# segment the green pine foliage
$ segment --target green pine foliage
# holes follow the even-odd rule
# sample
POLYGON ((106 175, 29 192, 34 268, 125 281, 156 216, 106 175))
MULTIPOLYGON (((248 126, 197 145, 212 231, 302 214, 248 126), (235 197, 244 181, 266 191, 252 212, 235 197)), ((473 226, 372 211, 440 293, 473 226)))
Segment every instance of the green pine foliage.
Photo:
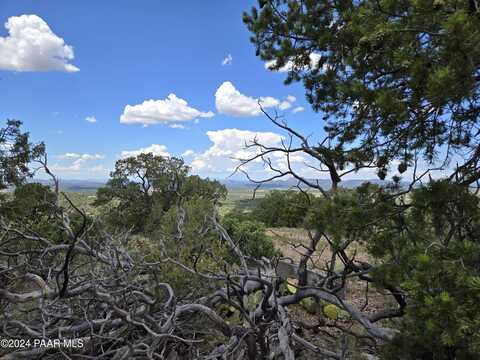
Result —
POLYGON ((406 307, 399 313, 400 317, 391 321, 399 331, 393 341, 382 346, 383 359, 473 359, 480 356, 480 315, 478 308, 480 296, 480 199, 464 187, 441 179, 416 189, 404 196, 397 196, 390 190, 369 184, 365 184, 354 190, 340 190, 329 199, 320 198, 313 205, 307 217, 306 226, 320 230, 328 237, 335 250, 343 250, 355 244, 366 250, 376 265, 370 275, 374 285, 379 289, 395 286, 406 300, 406 307))
POLYGON ((408 295, 409 303, 405 316, 400 323, 400 332, 393 342, 384 348, 388 358, 403 359, 472 359, 480 356, 480 313, 477 308, 480 298, 480 242, 480 218, 479 199, 464 188, 441 180, 413 192, 407 204, 408 210, 379 224, 375 235, 371 239, 369 244, 372 254, 382 259, 382 264, 377 270, 374 275, 379 284, 396 281, 408 295))
MULTIPOLYGON (((244 14, 244 21, 252 34, 251 40, 255 46, 258 54, 272 69, 288 69, 286 84, 301 81, 305 87, 307 99, 315 110, 319 111, 326 121, 325 130, 334 141, 336 161, 340 168, 352 165, 376 163, 379 177, 385 178, 391 160, 398 160, 398 171, 402 173, 412 166, 412 159, 422 154, 427 162, 435 161, 437 156, 452 157, 456 149, 472 149, 471 157, 478 160, 479 155, 475 133, 480 111, 479 96, 480 44, 480 12, 478 2, 471 0, 401 0, 333 1, 325 0, 272 0, 258 2, 258 6, 244 14)), ((462 182, 471 183, 480 177, 479 172, 469 165, 461 168, 462 182)))

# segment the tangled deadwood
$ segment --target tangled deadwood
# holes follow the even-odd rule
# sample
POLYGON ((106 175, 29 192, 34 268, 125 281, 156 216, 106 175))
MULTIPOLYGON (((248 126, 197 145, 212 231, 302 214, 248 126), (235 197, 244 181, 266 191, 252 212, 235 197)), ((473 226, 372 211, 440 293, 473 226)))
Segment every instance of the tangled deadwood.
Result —
MULTIPOLYGON (((45 340, 76 341, 82 347, 70 348, 63 346, 34 346, 1 350, 4 359, 37 358, 109 358, 113 359, 154 358, 254 359, 263 358, 294 359, 300 351, 313 352, 325 358, 343 359, 342 349, 325 347, 303 338, 302 324, 292 318, 289 308, 309 298, 327 304, 333 304, 348 315, 349 321, 358 323, 363 331, 354 335, 367 338, 373 343, 391 339, 395 331, 378 325, 378 321, 393 314, 401 308, 368 315, 341 297, 341 290, 347 278, 356 276, 368 280, 369 265, 357 262, 341 251, 332 255, 339 256, 349 270, 340 274, 328 266, 323 269, 314 269, 307 266, 323 234, 311 234, 311 241, 296 269, 296 291, 284 292, 285 279, 278 275, 279 260, 253 259, 244 255, 236 243, 217 221, 215 212, 208 215, 218 235, 230 248, 236 259, 235 263, 215 272, 206 270, 201 272, 164 252, 159 261, 153 262, 130 255, 128 246, 130 237, 129 232, 111 235, 105 231, 100 221, 92 218, 65 197, 67 206, 59 206, 57 185, 57 197, 51 204, 51 221, 55 226, 50 236, 39 234, 30 224, 13 221, 4 216, 0 216, 0 299, 2 311, 2 337, 26 341, 45 340), (195 298, 177 296, 172 286, 157 279, 166 265, 179 268, 187 276, 200 277, 204 283, 204 294, 195 298), (220 311, 226 306, 238 315, 238 321, 232 321, 220 311)), ((179 210, 177 242, 181 244, 184 213, 179 210)), ((166 241, 172 239, 158 239, 159 248, 166 241)))

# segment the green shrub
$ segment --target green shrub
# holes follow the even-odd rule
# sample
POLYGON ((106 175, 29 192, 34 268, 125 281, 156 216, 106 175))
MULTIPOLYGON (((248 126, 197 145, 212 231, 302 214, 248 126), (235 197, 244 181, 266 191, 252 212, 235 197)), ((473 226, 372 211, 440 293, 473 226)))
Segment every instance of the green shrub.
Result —
POLYGON ((265 257, 270 258, 281 255, 275 248, 270 238, 265 235, 265 225, 259 221, 239 219, 232 214, 228 214, 224 218, 222 223, 225 228, 234 241, 238 244, 241 250, 247 255, 256 258, 265 257))
POLYGON ((134 235, 130 242, 131 252, 149 262, 159 263, 159 270, 155 275, 156 280, 169 283, 173 288, 178 297, 182 297, 193 294, 198 295, 208 292, 208 288, 205 283, 205 279, 186 270, 170 261, 164 262, 167 257, 199 273, 215 272, 221 270, 227 263, 229 254, 227 246, 222 240, 214 226, 213 218, 215 205, 209 200, 197 194, 186 200, 177 206, 173 206, 166 212, 162 214, 160 223, 154 211, 146 223, 149 231, 146 235, 134 235))
POLYGON ((478 306, 480 299, 480 220, 479 199, 466 189, 445 181, 436 181, 425 187, 414 190, 408 202, 408 210, 398 215, 390 217, 378 225, 376 235, 370 239, 369 248, 373 255, 384 260, 372 277, 380 284, 387 283, 398 283, 408 298, 408 305, 400 323, 400 331, 393 341, 385 346, 384 351, 385 357, 391 359, 480 359, 480 313, 478 306))
POLYGON ((271 227, 297 227, 302 225, 310 203, 310 196, 301 192, 290 190, 273 190, 266 195, 265 198, 261 199, 256 207, 252 212, 252 218, 256 219, 271 227))

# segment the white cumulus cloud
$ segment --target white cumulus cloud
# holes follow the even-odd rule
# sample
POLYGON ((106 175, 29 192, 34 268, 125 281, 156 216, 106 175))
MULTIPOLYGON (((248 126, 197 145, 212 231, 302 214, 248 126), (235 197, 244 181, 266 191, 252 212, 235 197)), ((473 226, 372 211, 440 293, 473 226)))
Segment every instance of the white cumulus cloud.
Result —
POLYGON ((231 65, 233 62, 233 58, 231 54, 228 54, 223 60, 221 64, 222 66, 231 65))
POLYGON ((195 152, 193 151, 194 150, 188 149, 182 153, 181 156, 184 157, 189 157, 195 154, 195 152))
POLYGON ((88 122, 91 123, 96 123, 97 121, 96 117, 94 116, 88 116, 84 119, 88 122))
POLYGON ((187 101, 176 96, 175 94, 171 93, 165 100, 145 100, 142 104, 134 105, 127 105, 120 119, 120 123, 131 124, 140 124, 144 125, 163 124, 171 125, 172 123, 185 122, 197 119, 198 118, 209 118, 214 116, 214 113, 210 111, 204 112, 198 110, 188 105, 187 101))
POLYGON ((121 156, 122 158, 139 155, 143 153, 153 153, 153 154, 158 156, 169 157, 170 155, 167 150, 167 147, 164 145, 157 144, 153 144, 147 147, 134 150, 126 150, 121 152, 121 156))
POLYGON ((62 38, 53 33, 49 26, 43 19, 36 15, 23 15, 10 17, 5 24, 8 34, 6 37, 0 37, 0 70, 6 70, 23 72, 28 71, 54 71, 75 72, 79 71, 79 68, 69 63, 74 57, 73 47, 66 44, 62 38))
POLYGON ((58 157, 58 158, 63 160, 68 159, 81 159, 85 161, 92 160, 104 159, 106 155, 100 154, 90 154, 86 153, 82 154, 76 153, 67 153, 56 156, 58 157))
POLYGON ((281 110, 286 110, 290 108, 296 100, 296 97, 292 96, 293 95, 288 95, 285 100, 280 103, 279 108, 281 110))
POLYGON ((282 101, 279 106, 280 111, 281 110, 285 110, 289 109, 292 105, 290 102, 286 101, 282 101))
POLYGON ((302 112, 306 109, 304 107, 300 106, 296 107, 292 110, 292 113, 295 113, 302 112))
POLYGON ((256 154, 258 150, 255 148, 246 149, 245 146, 252 143, 254 139, 267 146, 280 146, 283 136, 277 134, 272 132, 257 132, 246 130, 241 130, 233 128, 215 131, 209 131, 206 133, 213 145, 202 153, 195 154, 191 163, 193 171, 205 175, 217 174, 221 173, 226 174, 231 173, 239 163, 238 159, 244 159, 256 154))
POLYGON ((277 107, 281 110, 285 110, 291 107, 296 100, 294 96, 290 95, 285 98, 285 100, 281 101, 271 96, 255 98, 240 93, 230 81, 225 81, 217 90, 215 94, 215 101, 218 112, 224 114, 236 117, 254 117, 262 114, 261 107, 265 109, 277 107))
MULTIPOLYGON (((282 149, 289 144, 285 136, 272 132, 257 132, 232 128, 215 131, 208 131, 206 134, 212 143, 210 147, 203 152, 197 152, 193 154, 190 164, 193 172, 203 176, 223 177, 231 175, 239 165, 241 165, 241 160, 251 159, 255 156, 260 154, 261 149, 256 146, 252 146, 254 141, 266 147, 282 149)), ((273 168, 279 171, 288 171, 288 162, 294 171, 302 176, 320 178, 325 177, 324 173, 320 173, 313 169, 312 166, 318 166, 318 161, 301 152, 297 152, 290 154, 288 161, 284 152, 280 151, 276 151, 265 155, 263 160, 261 157, 241 166, 242 170, 248 173, 250 177, 258 180, 265 179, 278 174, 279 173, 271 169, 267 162, 269 162, 273 168)))
POLYGON ((89 174, 106 175, 110 172, 109 171, 105 166, 101 165, 97 165, 87 169, 87 171, 89 174))
POLYGON ((55 164, 52 166, 52 170, 60 174, 78 173, 83 172, 87 169, 84 168, 85 163, 92 161, 105 159, 105 155, 101 154, 90 154, 86 153, 82 154, 78 153, 69 153, 71 152, 57 155, 58 159, 62 160, 62 164, 55 164))
POLYGON ((218 88, 215 94, 215 101, 217 110, 221 113, 224 114, 237 117, 253 117, 261 114, 259 103, 260 102, 263 108, 267 108, 276 106, 280 104, 279 100, 272 97, 261 97, 258 99, 241 94, 230 81, 226 81, 218 88))

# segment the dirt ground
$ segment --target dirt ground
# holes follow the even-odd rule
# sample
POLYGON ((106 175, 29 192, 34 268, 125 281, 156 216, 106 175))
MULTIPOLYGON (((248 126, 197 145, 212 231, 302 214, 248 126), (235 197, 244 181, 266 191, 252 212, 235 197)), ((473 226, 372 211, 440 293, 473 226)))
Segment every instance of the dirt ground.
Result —
MULTIPOLYGON (((367 337, 363 337, 366 333, 362 326, 347 318, 342 317, 336 320, 328 319, 321 311, 313 313, 303 306, 297 305, 288 309, 299 328, 303 328, 301 336, 320 347, 338 351, 346 345, 349 359, 366 359, 365 354, 376 354, 376 345, 367 337), (351 336, 343 337, 342 332, 337 326, 362 336, 358 338, 351 336)), ((370 314, 394 305, 393 297, 355 278, 347 281, 345 295, 345 300, 352 304, 366 314, 370 314)), ((308 233, 305 229, 287 228, 267 228, 266 233, 285 257, 291 258, 296 264, 307 249, 303 246, 309 243, 308 233)), ((320 242, 309 266, 309 267, 324 268, 330 263, 332 253, 327 242, 320 242)), ((347 253, 351 256, 355 251, 355 258, 360 261, 371 262, 367 253, 359 247, 350 249, 347 253)), ((300 359, 316 359, 316 355, 307 351, 301 353, 300 359)), ((335 265, 337 271, 342 269, 342 263, 335 265)))
MULTIPOLYGON (((359 281, 355 279, 347 281, 345 296, 345 300, 353 304, 367 314, 376 312, 393 303, 393 300, 391 296, 383 293, 377 289, 367 285, 365 281, 359 281)), ((305 229, 291 228, 267 228, 266 233, 272 240, 277 248, 282 251, 284 256, 291 259, 297 264, 301 257, 306 251, 305 247, 301 246, 309 243, 308 233, 305 229)), ((320 242, 309 266, 323 269, 331 260, 331 252, 327 242, 320 242)), ((355 251, 355 258, 360 261, 369 262, 369 255, 359 247, 355 247, 346 252, 351 256, 355 251)), ((338 263, 335 270, 341 270, 342 264, 338 263)))

